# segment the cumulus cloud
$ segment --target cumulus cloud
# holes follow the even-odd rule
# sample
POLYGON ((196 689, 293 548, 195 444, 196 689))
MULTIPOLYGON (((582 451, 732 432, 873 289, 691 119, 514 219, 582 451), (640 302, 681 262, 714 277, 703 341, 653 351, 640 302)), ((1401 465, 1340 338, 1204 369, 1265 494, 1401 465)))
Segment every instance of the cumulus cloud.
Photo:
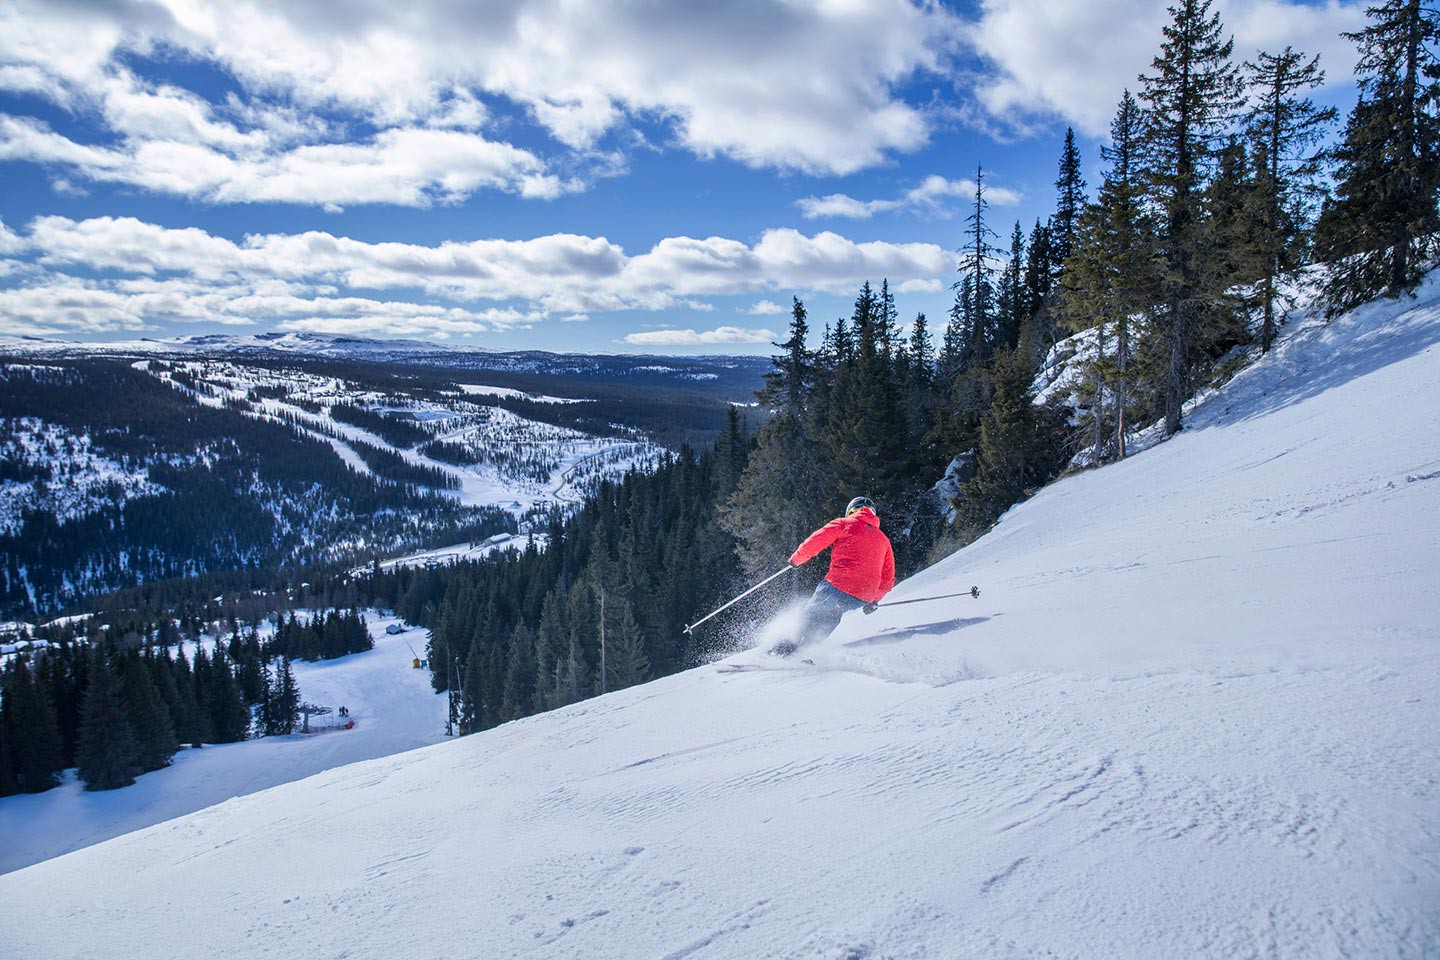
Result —
MULTIPOLYGON (((956 198, 974 200, 977 184, 970 179, 952 180, 932 174, 898 198, 861 201, 844 194, 832 194, 822 197, 806 197, 795 202, 807 219, 830 218, 868 219, 877 213, 902 211, 928 213, 932 215, 948 216, 950 212, 945 201, 956 198)), ((989 203, 1001 206, 1019 204, 1021 197, 1017 192, 1003 187, 987 186, 985 192, 989 203)))
POLYGON ((26 246, 25 241, 7 227, 4 221, 0 218, 0 256, 12 255, 21 252, 26 246))
MULTIPOLYGON (((43 272, 0 304, 0 327, 85 331, 102 322, 104 329, 133 329, 154 322, 305 323, 305 329, 354 329, 368 318, 371 333, 396 333, 395 324, 427 324, 432 331, 490 332, 556 315, 579 321, 593 312, 685 308, 703 311, 714 309, 705 297, 786 291, 847 292, 863 280, 885 276, 900 287, 921 282, 927 290, 951 270, 950 255, 936 244, 859 243, 829 231, 808 236, 792 229, 766 231, 754 245, 722 237, 662 239, 645 252, 632 255, 608 239, 560 233, 526 240, 488 239, 432 245, 361 241, 316 230, 297 234, 255 234, 237 241, 195 228, 167 228, 132 218, 73 219, 49 215, 35 219, 23 235, 0 226, 0 245, 26 251, 43 272), (81 296, 105 302, 97 317, 83 322, 63 305, 81 296), (420 289, 439 303, 394 302, 373 296, 376 291, 420 289), (479 310, 448 305, 488 302, 495 306, 479 310), (76 279, 96 272, 117 274, 106 280, 76 279)), ((768 298, 750 309, 756 316, 785 311, 768 298)))
MULTIPOLYGON (((964 33, 969 43, 993 68, 978 84, 977 95, 986 112, 1021 130, 1034 118, 1063 118, 1091 135, 1104 136, 1123 89, 1137 89, 1137 74, 1148 70, 1162 40, 1162 29, 1169 17, 1165 4, 1147 0, 983 0, 979 19, 964 33)), ((1312 54, 1319 52, 1333 82, 1346 82, 1355 61, 1353 45, 1339 36, 1342 31, 1355 29, 1364 22, 1363 1, 1306 3, 1295 0, 1222 0, 1216 5, 1227 30, 1234 32, 1236 57, 1250 60, 1260 48, 1276 52, 1286 44, 1312 54)))
MULTIPOLYGON (((544 162, 530 152, 465 131, 437 129, 386 130, 363 142, 302 145, 275 152, 234 150, 230 145, 174 139, 134 139, 116 147, 81 145, 33 119, 0 115, 0 158, 62 167, 88 180, 129 184, 160 193, 220 203, 275 201, 328 206, 382 202, 416 207, 461 200, 480 189, 491 188, 535 198, 552 198, 581 185, 549 173, 544 162)), ((195 139, 223 139, 218 132, 195 131, 195 139)))
POLYGON ((445 336, 500 332, 533 325, 543 319, 543 314, 510 308, 493 308, 477 311, 441 305, 315 294, 314 289, 270 280, 253 283, 207 283, 184 279, 93 279, 50 273, 8 290, 0 288, 0 331, 8 335, 56 336, 109 333, 134 333, 199 323, 246 327, 261 322, 283 329, 390 336, 445 336))
POLYGON ((758 301, 747 309, 746 313, 753 316, 762 316, 783 314, 786 310, 782 306, 768 299, 763 299, 758 301))
POLYGON ((960 22, 940 4, 907 0, 800 4, 777 0, 732 4, 520 1, 459 5, 437 0, 343 6, 246 0, 88 4, 80 16, 66 4, 16 0, 0 8, 0 88, 38 94, 104 125, 94 138, 61 136, 32 117, 13 117, 2 139, 8 158, 70 168, 75 175, 223 203, 263 200, 339 204, 382 202, 420 205, 492 188, 543 199, 618 169, 599 143, 607 134, 660 120, 675 144, 700 157, 724 156, 751 166, 843 175, 924 145, 931 130, 925 111, 905 100, 898 89, 919 74, 944 74, 960 22), (502 101, 546 131, 577 174, 560 173, 550 158, 483 136, 502 101), (180 86, 141 79, 150 62, 173 57, 214 68, 238 84, 239 92, 216 102, 180 86))
POLYGON ((651 346, 693 346, 727 344, 770 343, 776 337, 773 331, 762 329, 743 329, 731 326, 723 326, 707 331, 697 331, 693 329, 672 329, 636 332, 625 335, 624 342, 634 345, 651 346))

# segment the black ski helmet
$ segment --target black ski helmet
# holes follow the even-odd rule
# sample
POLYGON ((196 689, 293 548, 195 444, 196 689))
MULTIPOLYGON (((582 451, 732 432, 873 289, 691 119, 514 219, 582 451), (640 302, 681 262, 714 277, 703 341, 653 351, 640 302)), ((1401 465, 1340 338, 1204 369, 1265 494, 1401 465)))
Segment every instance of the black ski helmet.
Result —
POLYGON ((847 516, 851 513, 864 508, 875 509, 875 504, 870 498, 861 496, 853 499, 848 504, 845 512, 847 516))

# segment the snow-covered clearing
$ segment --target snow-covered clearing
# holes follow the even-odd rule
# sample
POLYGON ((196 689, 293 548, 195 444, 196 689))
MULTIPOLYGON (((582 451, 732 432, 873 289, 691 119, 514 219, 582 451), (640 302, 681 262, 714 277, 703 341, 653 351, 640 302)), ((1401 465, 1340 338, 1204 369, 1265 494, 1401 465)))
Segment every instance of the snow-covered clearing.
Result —
MULTIPOLYGON (((423 567, 457 562, 482 560, 503 551, 526 550, 532 543, 537 549, 544 550, 549 539, 547 534, 530 533, 517 535, 499 535, 484 541, 471 541, 409 554, 384 561, 380 565, 382 569, 389 570, 404 567, 423 567)), ((369 567, 358 567, 355 572, 362 572, 369 567)))
MULTIPOLYGON (((423 658, 429 633, 419 628, 388 636, 384 629, 398 620, 369 611, 365 617, 377 647, 372 651, 317 663, 295 662, 293 668, 305 702, 334 707, 346 706, 357 724, 353 729, 317 734, 270 738, 180 751, 170 767, 141 776, 132 786, 109 792, 87 793, 70 770, 65 784, 47 793, 0 798, 0 874, 242 796, 351 763, 394 754, 444 740, 446 700, 432 692, 428 671, 412 669, 412 648, 423 658)), ((9 908, 0 904, 0 917, 9 908)))
POLYGON ((540 403, 563 404, 572 404, 592 401, 582 398, 564 398, 542 395, 532 395, 518 389, 494 386, 457 383, 456 385, 461 392, 467 395, 489 396, 499 398, 521 399, 540 403))
POLYGON ((1433 277, 1416 303, 1371 305, 1328 326, 1295 326, 1275 352, 1191 411, 1186 432, 1123 463, 1064 479, 1010 512, 989 536, 900 586, 896 601, 982 586, 981 598, 911 604, 848 618, 806 665, 742 652, 732 673, 713 665, 443 745, 337 769, 0 877, 0 922, 17 957, 510 957, 583 958, 1426 957, 1440 952, 1440 577, 1440 286, 1433 277))

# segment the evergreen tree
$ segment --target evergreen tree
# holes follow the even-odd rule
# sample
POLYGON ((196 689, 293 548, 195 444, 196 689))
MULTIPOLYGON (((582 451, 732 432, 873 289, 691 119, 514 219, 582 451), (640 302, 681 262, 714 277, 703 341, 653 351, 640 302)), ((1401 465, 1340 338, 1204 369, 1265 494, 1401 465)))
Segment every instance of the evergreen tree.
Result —
POLYGON ((1181 407, 1189 391, 1191 357, 1198 331, 1207 324, 1223 289, 1223 279, 1210 272, 1205 219, 1204 190, 1216 150, 1240 105, 1241 85, 1236 66, 1230 60, 1234 39, 1224 38, 1219 15, 1211 13, 1211 0, 1179 0, 1169 8, 1173 21, 1165 26, 1161 52, 1153 61, 1154 74, 1141 76, 1146 170, 1152 198, 1161 211, 1162 247, 1165 259, 1161 298, 1154 320, 1157 354, 1163 358, 1163 406, 1165 435, 1169 436, 1181 428, 1181 407))
POLYGON ((1101 148, 1102 157, 1109 165, 1096 202, 1082 214, 1077 230, 1076 245, 1062 292, 1062 310, 1069 328, 1076 331, 1097 327, 1097 360, 1089 374, 1093 381, 1091 415, 1096 460, 1106 459, 1108 445, 1104 435, 1112 421, 1114 426, 1113 452, 1121 459, 1126 455, 1126 432, 1134 378, 1131 322, 1153 302, 1157 285, 1155 229, 1144 205, 1144 186, 1140 177, 1140 132, 1138 106, 1126 90, 1111 126, 1110 144, 1101 148), (1104 402, 1107 389, 1111 402, 1108 412, 1104 402))
POLYGON ((1261 52, 1254 62, 1245 62, 1246 79, 1254 100, 1244 125, 1256 159, 1255 201, 1258 224, 1256 251, 1260 260, 1261 278, 1259 296, 1262 313, 1261 352, 1268 352, 1276 336, 1277 324, 1283 320, 1281 285, 1302 263, 1312 208, 1323 191, 1319 183, 1321 154, 1314 150, 1337 114, 1333 108, 1320 108, 1305 93, 1322 85, 1325 77, 1317 56, 1308 60, 1288 46, 1278 55, 1261 52))
POLYGON ((806 307, 798 297, 793 297, 789 337, 785 342, 773 345, 784 352, 771 360, 776 369, 764 375, 764 387, 757 396, 762 405, 796 414, 804 410, 814 372, 814 354, 807 348, 808 328, 806 307))
POLYGON ((169 714, 155 686, 151 673, 136 650, 132 649, 124 656, 121 666, 121 677, 136 748, 135 761, 140 773, 156 770, 168 765, 178 748, 169 714))
POLYGON ((956 282, 955 290, 969 296, 961 306, 962 314, 969 324, 965 334, 966 352, 960 358, 962 371, 988 358, 994 346, 995 281, 993 264, 998 254, 991 241, 998 235, 986 223, 988 204, 985 195, 983 168, 977 165, 974 205, 966 220, 966 243, 960 252, 958 268, 963 280, 956 282), (969 285, 962 283, 967 277, 969 285))
POLYGON ((1027 299, 1024 272, 1025 258, 1024 235, 1020 224, 1017 220, 1012 233, 1009 256, 1000 278, 997 297, 997 316, 996 333, 998 346, 1005 350, 1012 350, 1018 345, 1022 326, 1026 318, 1027 299))
POLYGON ((461 688, 459 732, 463 735, 483 730, 484 710, 485 663, 478 638, 473 638, 466 657, 461 688))
POLYGON ((1333 260, 1325 292, 1334 312, 1383 294, 1394 298, 1414 288, 1435 252, 1440 224, 1440 62, 1434 46, 1440 38, 1440 12, 1419 0, 1381 0, 1366 9, 1370 22, 1359 32, 1344 34, 1361 49, 1356 69, 1361 95, 1348 120, 1343 141, 1335 150, 1335 195, 1322 216, 1318 234, 1320 256, 1333 260))
POLYGON ((37 682, 29 664, 17 658, 11 661, 0 681, 0 740, 5 741, 10 775, 18 792, 37 793, 55 787, 63 765, 62 743, 54 709, 45 686, 37 682))
POLYGON ((1057 206, 1051 221, 1051 239, 1053 244, 1054 262, 1062 271, 1072 251, 1079 217, 1086 203, 1086 184, 1081 171, 1081 161, 1073 129, 1067 126, 1056 185, 1057 191, 1057 206))
POLYGON ((78 774, 88 790, 106 790, 130 785, 140 770, 138 759, 139 754, 121 679, 111 665, 103 649, 98 645, 93 645, 88 668, 88 681, 83 700, 82 719, 77 755, 78 774))
POLYGON ((974 477, 964 485, 955 501, 958 525, 977 535, 989 527, 1007 508, 1053 476, 1062 462, 1062 432, 1055 414, 1034 404, 1031 367, 1022 353, 1010 352, 998 356, 993 366, 994 394, 981 423, 977 467, 974 477))

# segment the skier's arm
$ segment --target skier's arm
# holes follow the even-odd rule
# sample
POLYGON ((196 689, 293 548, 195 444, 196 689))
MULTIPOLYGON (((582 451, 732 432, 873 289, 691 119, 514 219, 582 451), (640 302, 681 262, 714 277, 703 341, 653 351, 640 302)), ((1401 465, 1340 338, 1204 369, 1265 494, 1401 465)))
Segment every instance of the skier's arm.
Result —
POLYGON ((880 593, 882 598, 892 590, 895 584, 895 572, 893 551, 887 542, 881 574, 880 593))
POLYGON ((837 518, 813 533, 794 551, 789 560, 791 565, 798 566, 807 562, 819 553, 834 543, 839 537, 843 529, 843 518, 837 518))

